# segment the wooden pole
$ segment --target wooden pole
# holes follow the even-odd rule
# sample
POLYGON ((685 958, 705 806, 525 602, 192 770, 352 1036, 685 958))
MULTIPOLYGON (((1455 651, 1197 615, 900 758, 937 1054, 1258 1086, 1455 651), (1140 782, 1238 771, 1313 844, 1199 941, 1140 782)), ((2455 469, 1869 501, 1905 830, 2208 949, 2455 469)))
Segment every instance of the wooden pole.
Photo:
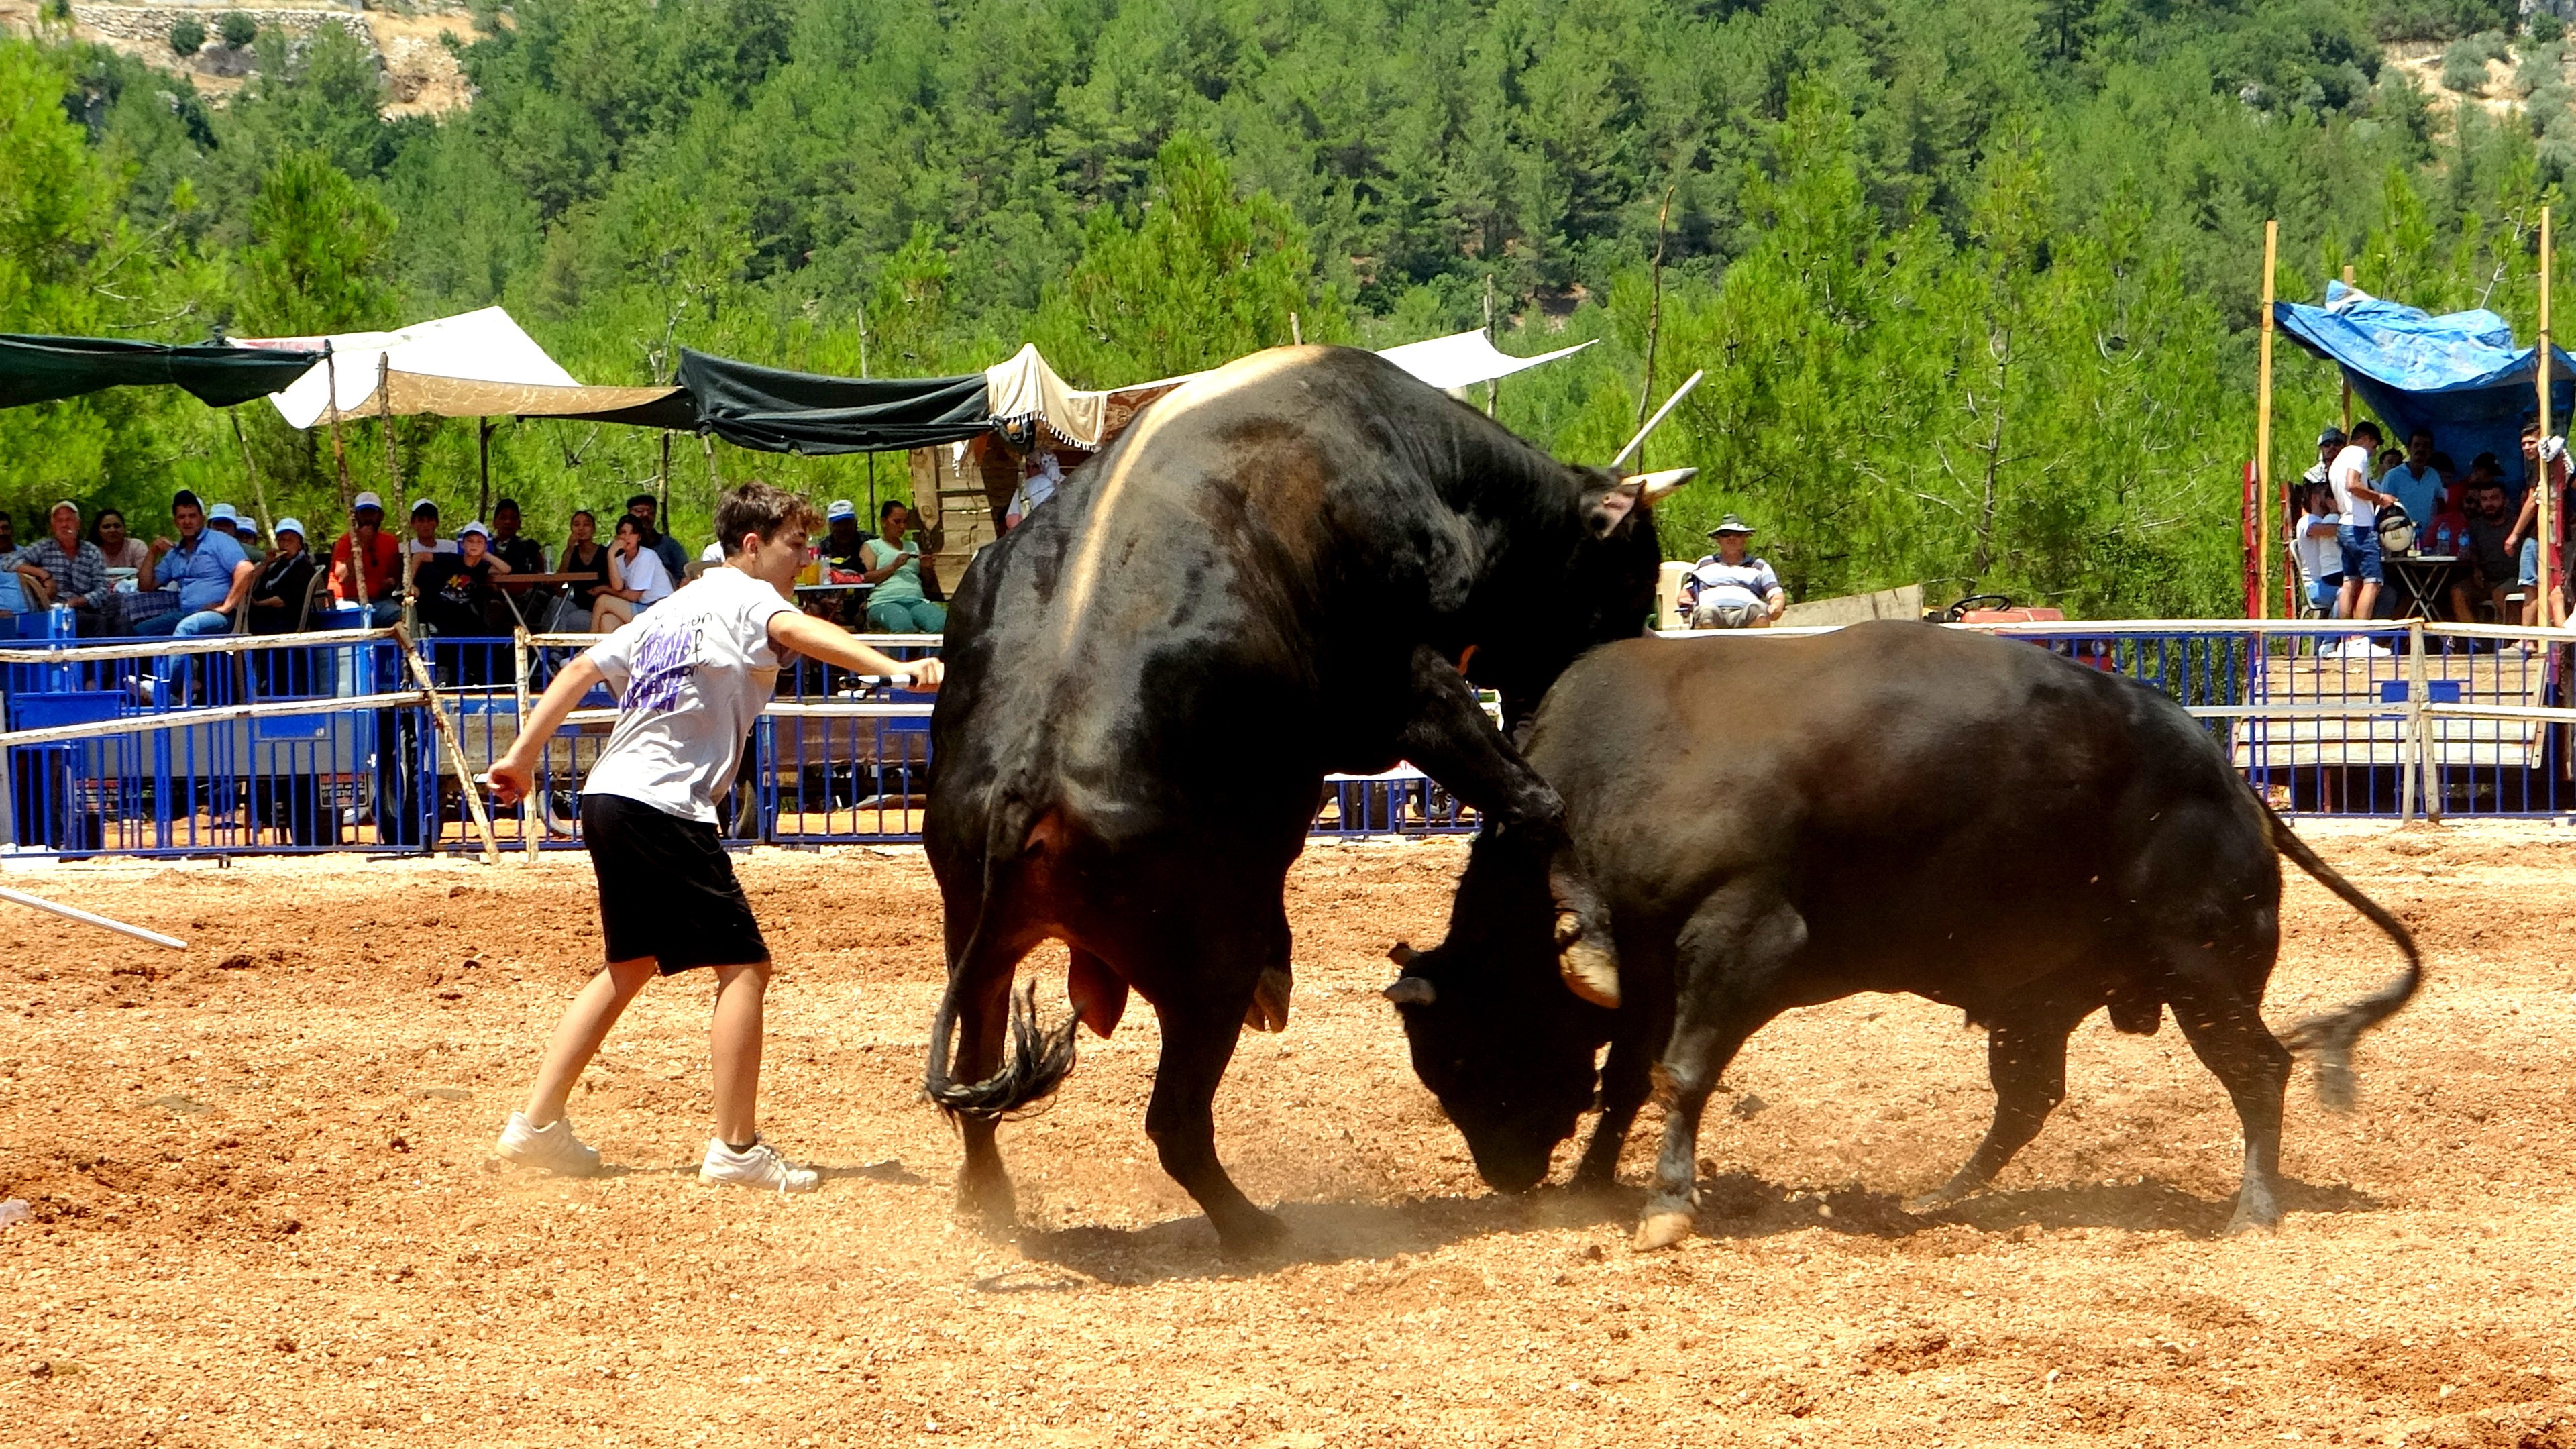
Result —
MULTIPOLYGON (((524 729, 531 714, 530 670, 532 657, 529 631, 522 620, 515 629, 516 701, 518 728, 524 729)), ((541 788, 532 780, 532 788, 524 794, 520 802, 520 820, 524 848, 528 862, 534 864, 539 860, 543 813, 537 802, 541 788)), ((542 760, 537 769, 544 769, 542 760)))
POLYGON ((242 455, 251 486, 255 506, 264 525, 273 528, 277 517, 271 510, 264 491, 264 484, 249 448, 237 409, 226 409, 242 455))
POLYGON ((1292 310, 1289 314, 1292 338, 1292 345, 1302 345, 1302 333, 1298 313, 1292 310))
POLYGON ((486 864, 499 864, 500 855, 497 839, 483 806, 475 777, 463 752, 456 728, 448 718, 445 704, 437 692, 435 683, 408 630, 397 625, 396 640, 415 685, 423 692, 433 723, 460 782, 460 791, 483 844, 486 864))
MULTIPOLYGON (((2341 427, 2348 437, 2353 425, 2352 408, 2352 394, 2348 373, 2344 378, 2341 390, 2341 427)), ((2355 268, 2347 263, 2342 269, 2342 281, 2347 288, 2353 287, 2355 279, 2355 268)))
MULTIPOLYGON (((2540 430, 2544 442, 2553 435, 2551 309, 2552 273, 2552 209, 2545 204, 2541 211, 2539 253, 2539 322, 2536 371, 2540 430)), ((2557 625, 2562 607, 2556 579, 2555 489, 2549 486, 2551 468, 2546 460, 2537 460, 2537 475, 2530 485, 2539 489, 2537 523, 2540 563, 2540 590, 2545 603, 2537 618, 2544 625, 2557 625)))
POLYGON ((2277 245, 2277 220, 2267 220, 2265 227, 2258 351, 2258 402, 2256 448, 2257 483, 2259 503, 2257 552, 2259 573, 2257 618, 2271 618, 2271 570, 2274 527, 2272 514, 2273 490, 2271 481, 2274 306, 2277 245))

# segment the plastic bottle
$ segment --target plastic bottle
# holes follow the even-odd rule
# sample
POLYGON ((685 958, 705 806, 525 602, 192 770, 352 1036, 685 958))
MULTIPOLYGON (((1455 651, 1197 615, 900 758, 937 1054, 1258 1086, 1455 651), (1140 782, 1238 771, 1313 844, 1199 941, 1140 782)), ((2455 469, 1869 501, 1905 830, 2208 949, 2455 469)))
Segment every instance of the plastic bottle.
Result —
POLYGON ((50 627, 49 637, 57 639, 69 639, 77 636, 77 624, 75 611, 69 604, 57 602, 49 610, 50 627))

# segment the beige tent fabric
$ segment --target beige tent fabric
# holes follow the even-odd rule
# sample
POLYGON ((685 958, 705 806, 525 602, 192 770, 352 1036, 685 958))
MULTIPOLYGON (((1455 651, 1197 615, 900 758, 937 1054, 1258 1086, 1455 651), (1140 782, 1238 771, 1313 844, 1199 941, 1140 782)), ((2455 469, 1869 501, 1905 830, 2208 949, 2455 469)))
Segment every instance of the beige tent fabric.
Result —
POLYGON ((1034 344, 1025 344, 1013 357, 986 370, 988 410, 998 422, 1016 422, 1037 418, 1063 442, 1088 450, 1096 450, 1102 445, 1106 393, 1074 391, 1047 364, 1034 344))
POLYGON ((590 414, 643 406, 673 396, 679 389, 670 387, 568 386, 476 380, 397 371, 386 373, 386 397, 379 397, 372 387, 363 401, 345 411, 343 416, 366 417, 389 411, 398 415, 430 415, 450 417, 555 416, 590 414))

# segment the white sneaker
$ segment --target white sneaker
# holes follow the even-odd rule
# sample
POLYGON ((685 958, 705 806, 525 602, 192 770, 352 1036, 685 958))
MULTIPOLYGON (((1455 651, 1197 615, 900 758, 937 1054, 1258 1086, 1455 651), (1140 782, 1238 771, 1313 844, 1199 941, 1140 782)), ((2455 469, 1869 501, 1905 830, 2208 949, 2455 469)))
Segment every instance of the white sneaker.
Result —
POLYGON ((567 1118, 561 1118, 542 1129, 529 1127, 523 1112, 513 1111, 497 1144, 497 1152, 504 1160, 566 1176, 593 1176, 600 1168, 600 1153, 576 1139, 567 1118))
POLYGON ((737 1153, 719 1138, 710 1138, 699 1176, 701 1181, 770 1189, 785 1193, 814 1191, 819 1185, 819 1172, 791 1164, 763 1140, 756 1137, 749 1151, 737 1153))

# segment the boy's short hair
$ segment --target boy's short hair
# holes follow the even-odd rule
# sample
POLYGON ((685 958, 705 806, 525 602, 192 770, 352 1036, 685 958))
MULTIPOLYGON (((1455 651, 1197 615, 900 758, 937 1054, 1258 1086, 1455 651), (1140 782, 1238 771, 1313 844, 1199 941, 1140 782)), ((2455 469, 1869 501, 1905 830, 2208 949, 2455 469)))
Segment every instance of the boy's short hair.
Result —
POLYGON ((754 479, 728 492, 720 501, 715 516, 716 535, 727 558, 738 553, 742 536, 755 532, 764 543, 774 541, 783 529, 800 526, 810 532, 820 520, 811 502, 794 492, 754 479))
POLYGON ((2383 434, 2375 422, 2365 419, 2352 426, 2348 439, 2356 443, 2365 433, 2376 443, 2383 440, 2383 434))

